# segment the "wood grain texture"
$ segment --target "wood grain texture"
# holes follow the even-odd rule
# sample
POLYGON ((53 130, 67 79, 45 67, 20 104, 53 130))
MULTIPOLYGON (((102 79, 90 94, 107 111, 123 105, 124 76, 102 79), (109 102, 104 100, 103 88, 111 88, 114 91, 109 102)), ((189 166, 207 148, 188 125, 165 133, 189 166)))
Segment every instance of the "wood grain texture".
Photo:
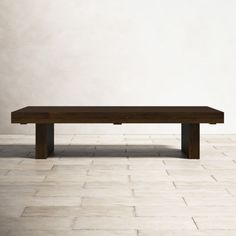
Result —
POLYGON ((117 106, 97 107, 91 106, 69 107, 52 106, 54 107, 46 106, 42 107, 33 106, 29 106, 16 111, 12 112, 11 117, 12 123, 39 123, 43 124, 58 123, 113 123, 117 124, 126 123, 224 123, 224 113, 215 109, 205 106, 188 107, 186 106, 172 107, 164 106, 166 107, 148 106, 144 107, 138 106, 127 106, 123 107, 117 106))
POLYGON ((86 106, 78 107, 65 107, 47 106, 41 107, 29 106, 13 112, 11 115, 12 123, 19 123, 23 124, 32 123, 36 123, 36 158, 39 159, 47 158, 54 150, 54 123, 112 123, 118 125, 124 123, 182 123, 182 152, 190 159, 199 159, 200 139, 200 123, 208 123, 215 124, 224 122, 224 113, 215 109, 206 106, 196 107, 159 107, 155 106, 139 107, 114 107, 91 107, 86 106))

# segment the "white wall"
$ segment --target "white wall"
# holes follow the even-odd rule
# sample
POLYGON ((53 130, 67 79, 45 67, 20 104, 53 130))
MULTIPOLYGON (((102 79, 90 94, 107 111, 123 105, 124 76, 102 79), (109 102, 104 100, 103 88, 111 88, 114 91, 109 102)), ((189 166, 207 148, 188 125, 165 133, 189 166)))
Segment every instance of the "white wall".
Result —
MULTIPOLYGON (((215 126, 203 125, 202 133, 236 133, 236 65, 236 1, 230 0, 88 0, 0 0, 0 133, 27 133, 34 132, 33 125, 22 126, 10 124, 10 111, 29 105, 207 105, 225 111, 225 124, 215 126)), ((127 125, 123 126, 101 125, 59 125, 56 131, 60 133, 133 133, 174 133, 178 131, 179 125, 127 125)))

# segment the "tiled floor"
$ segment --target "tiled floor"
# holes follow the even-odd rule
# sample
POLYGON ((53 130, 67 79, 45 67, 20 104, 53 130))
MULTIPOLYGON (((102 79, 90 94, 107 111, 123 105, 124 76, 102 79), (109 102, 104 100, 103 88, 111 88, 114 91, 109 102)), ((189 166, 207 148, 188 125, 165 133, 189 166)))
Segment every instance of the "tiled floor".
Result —
POLYGON ((0 236, 6 236, 72 236, 76 235, 83 236, 173 236, 218 236, 236 236, 236 135, 201 135, 201 160, 188 160, 183 158, 179 149, 180 145, 179 135, 72 135, 56 136, 56 149, 55 156, 44 160, 34 160, 34 136, 0 135, 0 236))

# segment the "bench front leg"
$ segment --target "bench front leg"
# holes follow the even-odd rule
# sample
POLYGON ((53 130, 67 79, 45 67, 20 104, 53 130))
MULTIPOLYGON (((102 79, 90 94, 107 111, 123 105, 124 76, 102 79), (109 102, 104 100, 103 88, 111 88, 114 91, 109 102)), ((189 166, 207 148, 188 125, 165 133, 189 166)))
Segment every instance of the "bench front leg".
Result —
POLYGON ((187 158, 192 159, 200 159, 200 124, 196 123, 197 124, 192 124, 182 123, 181 132, 182 137, 181 138, 181 147, 182 151, 186 156, 187 158))
POLYGON ((46 159, 50 154, 54 152, 54 124, 36 124, 36 159, 46 159))

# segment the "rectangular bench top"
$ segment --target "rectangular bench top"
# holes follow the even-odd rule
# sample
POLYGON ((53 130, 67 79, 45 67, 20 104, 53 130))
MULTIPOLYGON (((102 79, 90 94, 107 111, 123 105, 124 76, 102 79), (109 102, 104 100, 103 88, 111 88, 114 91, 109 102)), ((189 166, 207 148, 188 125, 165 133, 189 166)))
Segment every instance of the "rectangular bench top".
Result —
POLYGON ((224 123, 224 113, 218 110, 205 106, 29 106, 13 112, 11 115, 12 123, 84 123, 157 123, 224 123))

